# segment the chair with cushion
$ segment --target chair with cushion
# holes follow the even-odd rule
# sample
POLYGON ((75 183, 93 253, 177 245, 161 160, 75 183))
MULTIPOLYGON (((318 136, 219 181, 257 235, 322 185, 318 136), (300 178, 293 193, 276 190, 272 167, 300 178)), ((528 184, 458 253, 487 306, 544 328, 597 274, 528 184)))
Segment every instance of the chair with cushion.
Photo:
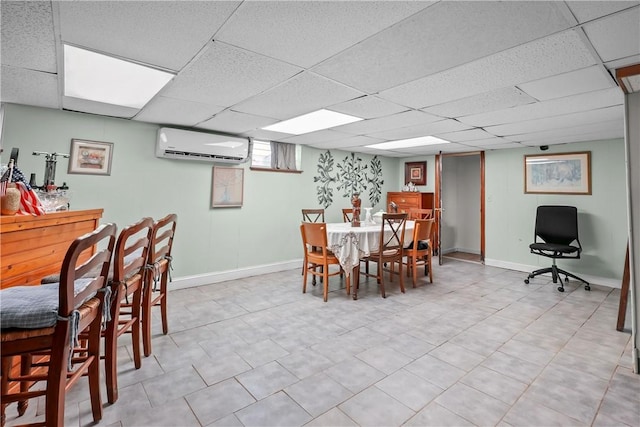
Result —
POLYGON ((417 284, 417 267, 424 264, 425 270, 425 276, 428 271, 430 283, 433 283, 432 264, 432 252, 430 248, 430 239, 435 219, 416 219, 411 243, 404 251, 406 258, 405 264, 407 267, 407 275, 412 274, 414 289, 417 284))
MULTIPOLYGON (((404 237, 407 217, 407 213, 386 213, 382 215, 382 220, 378 251, 369 255, 361 260, 367 263, 372 261, 377 263, 377 273, 374 275, 368 273, 368 268, 364 275, 372 277, 376 277, 383 298, 386 298, 384 279, 384 266, 388 267, 390 281, 393 281, 393 275, 398 273, 401 292, 405 292, 403 277, 402 273, 404 237), (395 271, 395 264, 398 264, 398 272, 395 271)), ((357 298, 357 291, 354 289, 354 299, 357 298)))
POLYGON ((343 222, 348 223, 352 222, 353 216, 353 208, 343 208, 342 211, 343 218, 343 222))
POLYGON ((111 320, 103 334, 105 338, 105 363, 108 403, 114 403, 118 397, 117 374, 117 339, 125 333, 131 334, 134 365, 137 370, 141 367, 141 341, 142 301, 147 260, 152 237, 154 223, 152 218, 146 217, 135 223, 124 228, 119 234, 115 247, 110 284, 112 291, 111 320))
POLYGON ((152 308, 157 306, 161 308, 162 331, 165 336, 168 332, 167 297, 169 279, 172 260, 172 249, 177 222, 177 214, 169 214, 154 223, 146 267, 145 282, 143 293, 142 318, 143 352, 148 357, 151 353, 151 342, 152 308))
POLYGON ((104 321, 108 320, 108 302, 110 289, 106 283, 115 242, 116 228, 115 224, 104 224, 97 229, 74 240, 67 251, 61 267, 60 282, 38 286, 20 286, 0 290, 0 304, 2 359, 1 397, 2 418, 4 422, 6 405, 13 402, 23 402, 39 396, 45 396, 44 421, 35 425, 60 426, 64 425, 65 393, 83 376, 88 376, 91 407, 94 423, 102 419, 102 405, 100 395, 100 353, 101 329, 104 321), (86 347, 78 350, 76 346, 79 331, 88 330, 86 347), (13 375, 12 362, 15 356, 20 357, 19 375, 13 375), (30 386, 37 381, 47 381, 46 388, 32 391, 30 386), (39 361, 44 358, 46 362, 41 365, 39 361))
MULTIPOLYGON (((309 272, 313 276, 321 276, 323 285, 323 298, 325 302, 328 300, 328 276, 341 275, 341 268, 334 272, 329 273, 329 265, 340 265, 336 256, 327 249, 327 236, 325 223, 317 223, 303 222, 300 226, 302 240, 305 251, 305 263, 303 273, 303 293, 306 293, 307 276, 309 272), (316 267, 321 267, 319 272, 316 267)), ((347 294, 350 294, 350 278, 347 276, 347 294)))
MULTIPOLYGON (((542 274, 551 273, 554 284, 558 283, 559 275, 565 275, 565 282, 571 277, 585 284, 585 289, 590 290, 589 282, 556 266, 556 259, 580 259, 582 248, 578 235, 578 221, 577 208, 572 206, 545 205, 537 207, 534 237, 534 243, 529 245, 531 253, 545 257, 552 258, 552 266, 536 270, 529 274, 524 282, 528 284, 533 277, 542 274)), ((564 284, 560 277, 560 285, 557 290, 564 293, 564 284)))

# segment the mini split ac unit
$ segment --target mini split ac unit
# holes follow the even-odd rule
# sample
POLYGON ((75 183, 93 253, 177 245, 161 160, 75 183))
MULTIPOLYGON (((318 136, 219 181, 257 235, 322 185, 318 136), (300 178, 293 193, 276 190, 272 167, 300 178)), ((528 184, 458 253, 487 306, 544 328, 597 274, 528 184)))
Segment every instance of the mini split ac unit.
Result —
POLYGON ((157 135, 156 156, 161 158, 195 160, 225 163, 243 163, 249 158, 249 138, 243 138, 211 133, 188 131, 179 129, 163 127, 159 129, 157 135))

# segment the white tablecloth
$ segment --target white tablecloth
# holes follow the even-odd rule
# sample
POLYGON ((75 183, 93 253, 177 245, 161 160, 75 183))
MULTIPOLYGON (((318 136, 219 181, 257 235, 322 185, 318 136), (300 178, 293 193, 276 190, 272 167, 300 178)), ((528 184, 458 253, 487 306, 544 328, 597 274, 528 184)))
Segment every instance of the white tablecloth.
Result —
MULTIPOLYGON (((346 274, 350 274, 354 267, 358 265, 360 258, 365 257, 378 250, 380 237, 381 225, 376 223, 372 225, 368 224, 360 227, 352 227, 350 223, 327 223, 327 235, 328 247, 336 256, 346 274)), ((411 244, 414 226, 414 221, 406 221, 404 242, 405 247, 411 244)), ((386 229, 385 234, 387 238, 391 237, 391 231, 386 229)))

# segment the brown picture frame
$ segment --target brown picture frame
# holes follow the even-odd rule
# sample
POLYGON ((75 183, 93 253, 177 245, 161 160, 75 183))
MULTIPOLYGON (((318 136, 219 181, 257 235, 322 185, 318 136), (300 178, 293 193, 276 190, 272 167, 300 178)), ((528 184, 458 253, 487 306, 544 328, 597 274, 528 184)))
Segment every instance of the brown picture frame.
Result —
POLYGON ((414 185, 426 185, 426 160, 421 162, 405 162, 405 182, 402 184, 407 184, 412 181, 414 185))
POLYGON ((591 151, 583 152, 557 153, 552 154, 524 155, 524 194, 556 194, 579 195, 591 195, 591 151))
POLYGON ((71 139, 70 155, 68 166, 68 174, 110 175, 114 144, 109 142, 105 142, 77 139, 71 139))

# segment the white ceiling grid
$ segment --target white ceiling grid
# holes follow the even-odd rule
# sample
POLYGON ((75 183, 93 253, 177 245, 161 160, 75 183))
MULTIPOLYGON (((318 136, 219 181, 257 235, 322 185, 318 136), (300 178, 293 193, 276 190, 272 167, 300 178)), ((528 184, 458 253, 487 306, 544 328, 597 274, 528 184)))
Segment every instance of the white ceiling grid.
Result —
POLYGON ((399 157, 439 153, 498 149, 617 138, 623 137, 623 95, 612 76, 617 68, 640 62, 640 1, 375 1, 369 2, 281 1, 1 1, 1 101, 112 116, 172 126, 178 126, 309 145, 321 149, 341 149, 399 157), (176 76, 141 110, 63 97, 62 47, 64 43, 175 72, 176 76), (322 108, 353 115, 365 120, 299 136, 266 131, 261 127, 322 108), (427 135, 448 139, 453 143, 397 150, 373 150, 365 145, 427 135))

